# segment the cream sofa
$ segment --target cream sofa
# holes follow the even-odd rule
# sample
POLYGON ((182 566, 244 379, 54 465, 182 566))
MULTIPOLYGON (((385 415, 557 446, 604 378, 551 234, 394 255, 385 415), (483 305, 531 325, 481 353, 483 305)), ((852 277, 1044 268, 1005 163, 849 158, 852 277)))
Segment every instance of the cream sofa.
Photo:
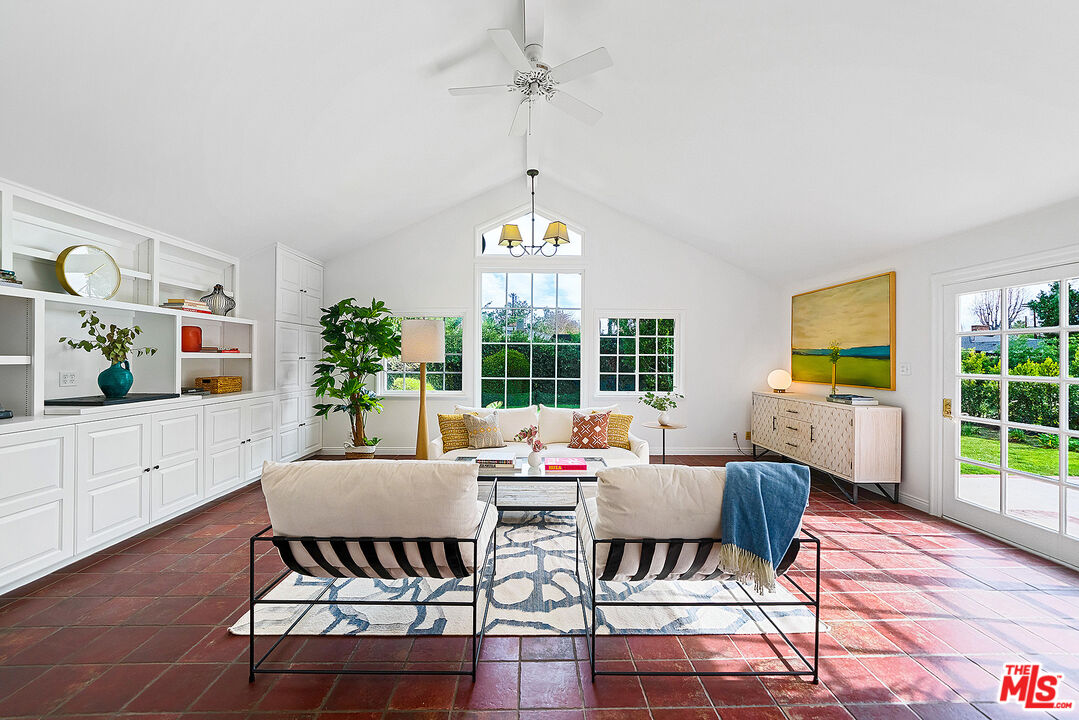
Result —
MULTIPOLYGON (((526 457, 530 450, 527 444, 510 441, 518 432, 532 425, 538 426, 539 439, 548 447, 540 454, 544 457, 603 457, 608 467, 649 464, 649 444, 644 440, 629 433, 630 449, 611 447, 607 449, 574 449, 568 447, 572 430, 572 417, 574 412, 618 411, 617 406, 592 407, 579 409, 553 408, 542 405, 534 405, 523 408, 493 410, 489 409, 458 406, 454 408, 455 413, 477 412, 481 414, 494 414, 500 430, 507 443, 506 449, 513 449, 518 457, 526 457)), ((443 449, 442 436, 438 436, 430 442, 428 456, 431 460, 448 460, 463 456, 475 456, 477 449, 463 448, 447 452, 443 449)))

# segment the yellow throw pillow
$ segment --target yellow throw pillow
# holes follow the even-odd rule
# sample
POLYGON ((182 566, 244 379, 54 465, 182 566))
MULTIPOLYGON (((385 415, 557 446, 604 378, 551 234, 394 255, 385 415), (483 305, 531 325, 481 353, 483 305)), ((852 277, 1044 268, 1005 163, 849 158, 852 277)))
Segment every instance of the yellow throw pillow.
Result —
POLYGON ((462 414, 437 414, 443 445, 443 452, 449 452, 453 450, 467 448, 469 444, 468 432, 462 414))
POLYGON ((630 444, 628 436, 630 427, 633 419, 633 415, 611 413, 608 424, 608 444, 612 447, 617 447, 629 450, 630 444))

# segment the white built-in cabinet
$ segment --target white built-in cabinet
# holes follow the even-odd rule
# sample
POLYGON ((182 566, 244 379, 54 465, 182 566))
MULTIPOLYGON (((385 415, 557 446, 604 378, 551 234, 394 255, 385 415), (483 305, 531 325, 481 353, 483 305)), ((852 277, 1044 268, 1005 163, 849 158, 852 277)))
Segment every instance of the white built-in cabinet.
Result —
POLYGON ((323 291, 323 268, 321 264, 280 246, 277 252, 277 266, 276 321, 317 326, 321 314, 320 309, 323 291))
POLYGON ((69 426, 0 435, 0 466, 3 470, 4 482, 0 484, 0 588, 11 586, 21 579, 70 559, 75 554, 75 430, 69 426))

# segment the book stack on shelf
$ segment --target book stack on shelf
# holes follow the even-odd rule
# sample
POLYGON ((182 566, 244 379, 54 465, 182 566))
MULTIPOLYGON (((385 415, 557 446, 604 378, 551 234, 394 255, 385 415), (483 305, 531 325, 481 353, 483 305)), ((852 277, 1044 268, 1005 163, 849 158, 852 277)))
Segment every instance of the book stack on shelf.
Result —
POLYGON ((160 307, 205 314, 212 314, 207 304, 199 300, 190 300, 181 298, 179 299, 169 299, 165 302, 160 307))
POLYGON ((516 460, 515 453, 512 451, 487 451, 478 453, 475 461, 479 467, 480 474, 493 474, 509 470, 512 471, 515 467, 516 460))
POLYGON ((836 394, 828 396, 828 401, 836 403, 860 406, 875 406, 879 404, 877 400, 873 397, 854 394, 836 394))
POLYGON ((15 271, 11 270, 0 269, 0 286, 15 287, 22 287, 22 281, 17 278, 15 271))
POLYGON ((554 457, 545 459, 544 468, 546 472, 583 472, 587 470, 587 464, 585 458, 575 458, 571 457, 557 458, 554 457))

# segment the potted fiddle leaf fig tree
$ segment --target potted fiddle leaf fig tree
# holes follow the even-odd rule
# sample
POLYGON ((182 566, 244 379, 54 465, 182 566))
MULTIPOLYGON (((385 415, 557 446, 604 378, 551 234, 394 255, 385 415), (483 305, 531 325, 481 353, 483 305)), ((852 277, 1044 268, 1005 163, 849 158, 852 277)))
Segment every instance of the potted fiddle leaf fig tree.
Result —
POLYGON ((373 457, 379 438, 367 436, 366 420, 369 412, 382 413, 382 399, 365 386, 365 382, 383 369, 383 360, 400 354, 400 334, 391 312, 382 301, 372 299, 370 306, 357 305, 354 298, 347 298, 323 310, 320 320, 323 345, 323 359, 315 365, 315 388, 317 396, 332 401, 316 404, 317 415, 326 418, 332 412, 344 412, 350 420, 349 435, 344 445, 345 456, 352 459, 373 457))

